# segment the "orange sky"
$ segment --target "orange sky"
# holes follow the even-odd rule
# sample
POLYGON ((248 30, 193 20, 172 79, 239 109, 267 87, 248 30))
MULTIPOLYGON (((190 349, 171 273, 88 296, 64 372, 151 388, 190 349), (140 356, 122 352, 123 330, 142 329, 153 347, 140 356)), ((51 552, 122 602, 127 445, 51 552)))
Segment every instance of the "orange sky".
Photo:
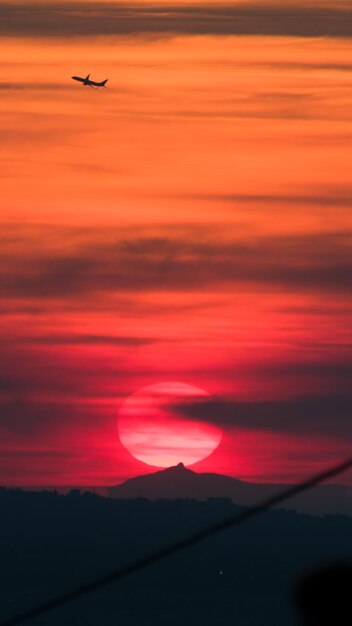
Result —
POLYGON ((122 449, 116 433, 116 415, 123 400, 142 386, 172 380, 198 386, 226 401, 253 403, 268 402, 283 408, 281 426, 227 423, 220 449, 193 468, 221 472, 251 480, 290 481, 336 459, 350 448, 352 432, 345 415, 352 405, 349 388, 351 376, 351 186, 352 86, 350 38, 160 34, 141 33, 128 36, 63 36, 1 33, 0 161, 2 240, 2 353, 0 397, 3 407, 0 423, 2 461, 0 484, 103 484, 151 470, 122 449), (286 422, 286 402, 313 397, 312 428, 286 422), (92 90, 70 80, 73 73, 84 76, 90 72, 95 80, 109 79, 107 90, 92 90), (338 415, 333 411, 334 398, 343 405, 338 415))

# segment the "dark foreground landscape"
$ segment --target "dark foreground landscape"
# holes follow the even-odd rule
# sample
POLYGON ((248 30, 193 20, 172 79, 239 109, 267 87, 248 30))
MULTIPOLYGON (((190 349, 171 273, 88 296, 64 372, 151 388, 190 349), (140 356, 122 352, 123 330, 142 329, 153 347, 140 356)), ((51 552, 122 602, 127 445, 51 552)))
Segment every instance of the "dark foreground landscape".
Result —
MULTIPOLYGON (((97 626, 149 624, 155 626, 197 625, 279 626, 295 623, 288 599, 292 581, 307 568, 340 559, 352 558, 352 518, 340 515, 319 518, 289 511, 276 510, 261 516, 240 527, 221 534, 119 583, 84 598, 31 623, 36 624, 97 626)), ((229 500, 212 498, 204 502, 189 500, 114 500, 76 491, 66 496, 55 493, 0 489, 0 533, 1 592, 0 615, 1 620, 63 591, 106 572, 241 509, 229 500)))

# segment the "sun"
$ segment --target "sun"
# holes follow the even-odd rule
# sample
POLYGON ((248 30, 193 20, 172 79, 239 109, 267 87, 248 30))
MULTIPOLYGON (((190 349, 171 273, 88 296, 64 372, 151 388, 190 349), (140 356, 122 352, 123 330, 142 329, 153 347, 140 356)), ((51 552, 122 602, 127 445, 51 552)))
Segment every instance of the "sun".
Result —
POLYGON ((177 382, 165 382, 144 387, 126 399, 120 409, 117 422, 120 441, 133 457, 149 465, 161 467, 168 467, 181 463, 185 465, 191 465, 207 457, 219 446, 223 432, 215 425, 189 419, 182 415, 176 405, 193 398, 197 400, 209 396, 207 392, 195 386, 177 382))

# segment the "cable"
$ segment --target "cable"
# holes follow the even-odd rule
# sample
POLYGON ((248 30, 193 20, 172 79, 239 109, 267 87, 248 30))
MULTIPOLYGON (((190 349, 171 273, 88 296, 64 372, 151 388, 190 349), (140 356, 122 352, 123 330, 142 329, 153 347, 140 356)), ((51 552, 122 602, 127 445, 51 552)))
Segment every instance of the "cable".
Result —
POLYGON ((349 459, 281 492, 239 513, 192 534, 187 537, 134 561, 128 565, 120 567, 101 577, 77 587, 72 590, 57 596, 50 600, 1 622, 0 626, 17 626, 22 623, 42 615, 76 599, 124 578, 151 565, 190 547, 226 529, 239 525, 256 516, 267 511, 275 506, 288 500, 299 494, 309 490, 331 478, 338 476, 352 467, 352 458, 349 459))

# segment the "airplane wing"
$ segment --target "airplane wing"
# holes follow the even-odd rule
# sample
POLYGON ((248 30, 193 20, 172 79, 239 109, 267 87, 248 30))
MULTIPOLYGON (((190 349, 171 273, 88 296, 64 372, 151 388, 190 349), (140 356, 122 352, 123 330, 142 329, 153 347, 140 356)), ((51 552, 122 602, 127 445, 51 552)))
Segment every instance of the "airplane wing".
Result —
POLYGON ((98 82, 90 80, 89 83, 91 85, 97 87, 105 87, 106 83, 108 79, 103 80, 105 81, 98 82))

